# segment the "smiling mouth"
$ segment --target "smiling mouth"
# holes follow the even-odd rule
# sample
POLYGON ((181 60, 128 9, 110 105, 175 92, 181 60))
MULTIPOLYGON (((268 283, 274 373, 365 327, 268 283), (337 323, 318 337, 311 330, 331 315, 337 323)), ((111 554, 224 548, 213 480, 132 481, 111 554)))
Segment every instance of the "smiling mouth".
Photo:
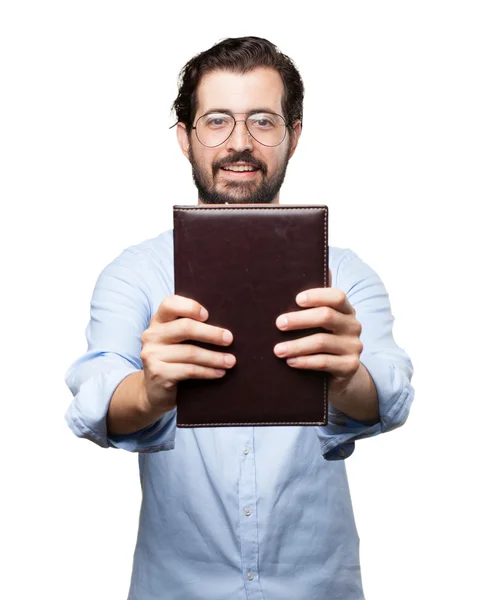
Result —
POLYGON ((258 168, 250 165, 230 165, 232 166, 228 166, 222 167, 222 171, 223 170, 231 172, 255 172, 259 170, 258 168))
POLYGON ((244 179, 250 179, 254 178, 257 172, 262 170, 260 168, 252 164, 244 163, 238 163, 234 164, 228 164, 219 168, 229 177, 244 179))

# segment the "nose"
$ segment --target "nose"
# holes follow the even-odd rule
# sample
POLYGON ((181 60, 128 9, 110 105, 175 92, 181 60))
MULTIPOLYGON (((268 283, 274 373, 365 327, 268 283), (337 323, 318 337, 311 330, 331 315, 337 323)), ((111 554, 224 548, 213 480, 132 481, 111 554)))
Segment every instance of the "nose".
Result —
POLYGON ((253 150, 253 139, 248 130, 246 126, 245 120, 237 120, 234 128, 232 133, 226 142, 227 149, 229 149, 240 152, 246 150, 253 150))

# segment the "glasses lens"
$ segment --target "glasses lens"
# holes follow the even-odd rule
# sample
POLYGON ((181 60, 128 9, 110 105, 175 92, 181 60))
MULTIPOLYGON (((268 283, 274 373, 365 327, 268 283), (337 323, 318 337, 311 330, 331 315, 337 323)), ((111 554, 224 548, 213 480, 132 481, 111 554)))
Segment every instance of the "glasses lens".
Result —
POLYGON ((266 146, 275 146, 280 144, 284 139, 286 131, 286 126, 285 121, 281 115, 270 113, 256 113, 247 118, 247 126, 250 133, 257 141, 266 146))
POLYGON ((196 126, 196 130, 199 141, 205 146, 214 147, 222 144, 230 135, 234 127, 235 122, 233 117, 231 115, 219 113, 211 113, 201 117, 198 121, 196 126))

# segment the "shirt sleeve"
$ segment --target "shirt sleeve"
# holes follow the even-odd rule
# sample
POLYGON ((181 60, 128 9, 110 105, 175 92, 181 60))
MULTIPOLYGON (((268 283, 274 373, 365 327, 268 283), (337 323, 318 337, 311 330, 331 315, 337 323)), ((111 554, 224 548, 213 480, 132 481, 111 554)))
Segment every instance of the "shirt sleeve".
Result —
POLYGON ((68 425, 77 436, 88 439, 102 447, 122 448, 130 451, 149 452, 172 449, 174 445, 176 426, 175 411, 165 414, 158 422, 147 428, 130 435, 120 436, 108 436, 106 418, 111 398, 116 388, 125 377, 142 369, 140 354, 142 333, 148 326, 152 314, 149 265, 141 252, 127 249, 102 271, 96 283, 92 298, 90 320, 86 330, 87 352, 72 364, 65 375, 66 382, 74 397, 65 416, 68 425))
POLYGON ((327 426, 317 428, 323 455, 328 460, 345 459, 353 453, 355 441, 389 431, 401 426, 406 421, 414 395, 414 391, 411 382, 414 368, 407 353, 395 343, 392 330, 394 321, 387 292, 378 275, 354 253, 348 249, 340 261, 333 275, 333 286, 343 290, 356 312, 356 316, 362 327, 361 339, 363 346, 361 361, 373 379, 377 390, 379 404, 380 422, 373 424, 363 423, 353 420, 330 405, 327 426))

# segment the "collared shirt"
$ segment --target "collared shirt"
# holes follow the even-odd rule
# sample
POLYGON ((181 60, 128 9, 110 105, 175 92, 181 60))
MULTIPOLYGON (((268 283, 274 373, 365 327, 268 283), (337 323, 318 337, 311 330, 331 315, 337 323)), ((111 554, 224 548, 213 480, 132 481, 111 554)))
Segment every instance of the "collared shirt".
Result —
POLYGON ((363 598, 359 559, 359 545, 343 458, 353 453, 355 441, 396 428, 405 422, 413 397, 411 362, 405 352, 395 344, 392 333, 393 320, 387 293, 377 274, 350 250, 329 247, 332 286, 344 290, 362 326, 361 340, 364 348, 360 359, 371 375, 377 388, 381 421, 374 425, 360 424, 331 408, 327 427, 275 427, 177 428, 174 409, 152 426, 128 436, 107 436, 106 415, 112 393, 125 377, 141 369, 141 335, 164 298, 174 293, 172 230, 127 249, 100 273, 91 301, 91 319, 87 328, 88 351, 69 368, 66 379, 74 397, 65 417, 76 436, 87 438, 103 447, 121 448, 139 453, 142 503, 129 600, 289 600, 296 599, 359 600, 363 598))

